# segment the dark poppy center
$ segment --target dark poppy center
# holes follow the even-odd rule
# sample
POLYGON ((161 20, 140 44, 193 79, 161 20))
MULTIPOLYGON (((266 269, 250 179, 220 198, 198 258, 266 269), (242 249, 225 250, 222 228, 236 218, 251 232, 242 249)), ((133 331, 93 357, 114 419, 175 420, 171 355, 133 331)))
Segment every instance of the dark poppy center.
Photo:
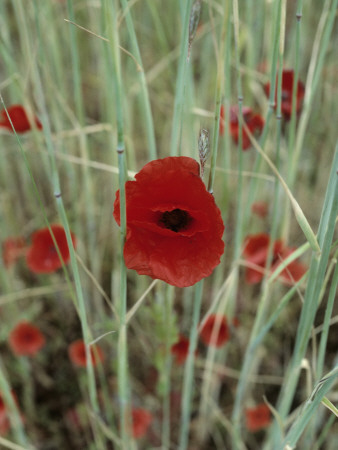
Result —
POLYGON ((159 221, 159 225, 172 231, 177 232, 187 229, 191 222, 192 218, 189 213, 183 210, 179 209, 175 209, 171 211, 165 211, 160 217, 159 221))
POLYGON ((282 97, 282 101, 286 101, 290 99, 290 92, 287 90, 282 90, 281 97, 282 97))
POLYGON ((28 342, 26 343, 34 342, 35 338, 34 332, 33 334, 31 331, 27 330, 26 331, 23 335, 23 337, 22 335, 23 341, 28 342))
POLYGON ((48 247, 47 254, 48 252, 48 256, 53 257, 51 256, 57 255, 57 251, 54 245, 54 243, 53 243, 48 247))

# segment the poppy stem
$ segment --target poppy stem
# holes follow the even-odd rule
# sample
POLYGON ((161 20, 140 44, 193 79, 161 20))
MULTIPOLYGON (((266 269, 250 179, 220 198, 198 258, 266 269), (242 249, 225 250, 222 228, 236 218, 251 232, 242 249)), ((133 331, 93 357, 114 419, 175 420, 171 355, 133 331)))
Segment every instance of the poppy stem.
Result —
POLYGON ((163 311, 163 318, 166 324, 165 345, 165 356, 164 369, 161 375, 162 380, 163 398, 162 408, 163 412, 162 437, 162 447, 166 449, 170 447, 170 431, 171 407, 170 400, 171 388, 172 356, 170 351, 172 343, 172 332, 174 327, 174 323, 173 303, 175 291, 174 286, 167 285, 165 288, 165 295, 163 311))
POLYGON ((191 324, 189 342, 190 340, 188 356, 185 365, 183 385, 181 411, 181 425, 179 445, 179 450, 183 450, 187 449, 188 444, 190 419, 191 413, 192 395, 194 391, 194 356, 197 345, 198 331, 198 325, 202 300, 204 280, 202 280, 195 285, 195 296, 193 304, 192 322, 191 324))
POLYGON ((127 324, 127 319, 126 315, 127 307, 127 270, 125 265, 123 253, 126 234, 126 193, 125 189, 126 175, 124 134, 122 94, 123 90, 121 76, 121 71, 120 52, 117 19, 117 8, 116 1, 105 0, 103 4, 105 23, 107 29, 109 40, 108 44, 110 48, 109 56, 112 68, 111 75, 115 91, 116 122, 117 128, 117 151, 119 174, 120 202, 120 255, 119 259, 120 265, 120 277, 118 307, 119 318, 118 341, 117 378, 118 388, 120 429, 122 449, 127 450, 130 448, 130 425, 129 388, 128 363, 127 324))

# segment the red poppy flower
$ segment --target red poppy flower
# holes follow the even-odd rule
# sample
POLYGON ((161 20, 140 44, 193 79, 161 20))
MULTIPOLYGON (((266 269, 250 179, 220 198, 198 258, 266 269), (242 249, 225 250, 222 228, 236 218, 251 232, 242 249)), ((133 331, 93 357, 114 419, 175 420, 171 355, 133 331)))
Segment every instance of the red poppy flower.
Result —
POLYGON ((145 409, 141 408, 133 408, 131 412, 132 426, 132 434, 135 439, 142 438, 146 433, 153 419, 151 413, 145 409))
POLYGON ((269 408, 264 402, 252 408, 248 408, 245 410, 246 422, 246 426, 249 431, 255 432, 267 427, 271 421, 271 413, 269 408))
POLYGON ((267 216, 268 212, 268 204, 265 202, 256 202, 252 204, 251 209, 252 213, 262 218, 264 218, 267 216))
POLYGON ((18 355, 35 356, 39 351, 45 344, 45 338, 38 328, 30 323, 24 321, 17 324, 10 334, 9 339, 9 344, 13 352, 18 355))
MULTIPOLYGON (((278 278, 282 282, 287 285, 291 286, 298 282, 308 270, 307 266, 300 262, 295 260, 289 264, 280 274, 278 278)), ((292 248, 285 248, 279 257, 275 262, 271 269, 272 272, 277 269, 278 266, 289 256, 296 250, 292 248)))
POLYGON ((200 331, 200 337, 203 342, 207 345, 218 347, 220 347, 223 345, 229 340, 230 336, 229 330, 226 318, 225 316, 217 315, 210 315, 206 320, 200 331))
MULTIPOLYGON (((264 122, 263 118, 259 115, 254 113, 251 108, 247 107, 243 107, 242 110, 243 119, 252 134, 259 136, 262 131, 264 126, 264 122)), ((239 136, 238 105, 230 106, 230 134, 234 142, 238 145, 239 136)), ((249 149, 251 146, 251 142, 246 130, 242 127, 242 149, 245 150, 249 149)), ((220 134, 223 135, 224 134, 225 118, 225 112, 224 107, 222 104, 220 114, 220 134)))
MULTIPOLYGON (((248 284, 254 284, 258 283, 263 279, 264 275, 264 269, 266 265, 269 244, 270 240, 270 235, 263 233, 260 234, 250 235, 246 238, 244 246, 243 254, 246 260, 251 263, 261 267, 263 270, 258 270, 251 268, 247 267, 245 274, 245 279, 248 284)), ((282 251, 283 247, 282 241, 278 240, 274 243, 273 250, 273 263, 282 251)))
MULTIPOLYGON (((285 119, 288 120, 290 119, 292 111, 292 93, 294 81, 294 70, 283 70, 282 75, 282 90, 281 111, 285 119)), ((305 93, 305 88, 303 83, 299 79, 297 83, 296 98, 296 114, 299 114, 301 110, 305 93)), ((270 92, 270 83, 264 84, 264 91, 269 98, 270 92)), ((275 109, 277 106, 277 90, 278 76, 276 81, 275 102, 275 109)))
POLYGON ((26 251, 26 245, 24 239, 21 237, 8 237, 3 243, 2 247, 4 248, 2 253, 4 265, 8 268, 12 266, 21 256, 25 255, 26 251))
MULTIPOLYGON (((209 276, 220 261, 224 248, 222 237, 224 229, 220 211, 216 205, 213 197, 206 189, 199 175, 199 165, 194 159, 186 157, 169 157, 149 162, 136 176, 136 181, 127 181, 126 186, 127 233, 124 249, 124 255, 126 266, 137 271, 141 275, 147 275, 153 278, 162 280, 174 286, 181 287, 191 286, 203 278, 209 276)), ((116 222, 120 225, 120 198, 118 190, 114 206, 114 215, 116 222)))
POLYGON ((184 363, 188 355, 189 349, 189 339, 182 335, 180 335, 179 339, 171 348, 171 353, 175 358, 175 362, 180 365, 184 363))
MULTIPOLYGON (((246 261, 261 267, 262 271, 247 267, 245 274, 245 279, 248 284, 254 284, 259 282, 263 279, 270 239, 269 235, 262 233, 263 234, 251 235, 246 238, 243 253, 246 261)), ((279 275, 279 280, 285 284, 291 285, 300 280, 307 270, 307 267, 299 261, 295 260, 286 267, 279 275)), ((271 267, 271 274, 295 249, 284 247, 281 240, 275 240, 273 247, 273 251, 271 267)))
MULTIPOLYGON (((86 353, 85 344, 83 340, 79 339, 70 344, 68 349, 69 357, 71 361, 75 366, 80 367, 86 367, 86 353)), ((89 347, 93 366, 96 366, 100 362, 104 361, 104 354, 101 348, 97 345, 93 345, 89 347)))
MULTIPOLYGON (((32 129, 32 127, 25 110, 22 105, 13 105, 6 109, 9 116, 17 133, 23 133, 28 131, 32 129)), ((13 130, 10 122, 8 118, 5 110, 0 110, 0 126, 7 129, 12 132, 13 130)), ((42 129, 42 125, 38 118, 34 117, 33 119, 36 127, 41 130, 42 129)))
MULTIPOLYGON (((34 233, 32 239, 32 245, 28 250, 26 257, 27 264, 30 270, 35 273, 51 273, 63 266, 56 250, 52 237, 48 228, 44 228, 34 233)), ((51 225, 52 230, 63 260, 66 265, 70 259, 70 255, 65 232, 63 227, 59 225, 51 225)), ((72 239, 74 247, 76 246, 76 240, 74 235, 72 233, 72 239)))

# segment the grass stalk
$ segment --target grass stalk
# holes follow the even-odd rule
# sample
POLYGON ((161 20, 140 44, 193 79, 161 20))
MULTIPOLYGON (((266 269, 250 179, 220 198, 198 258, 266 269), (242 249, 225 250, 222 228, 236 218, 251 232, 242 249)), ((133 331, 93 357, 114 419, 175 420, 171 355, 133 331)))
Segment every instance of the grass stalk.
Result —
MULTIPOLYGON (((182 122, 184 106, 185 89, 188 72, 187 67, 189 62, 187 57, 188 55, 188 50, 189 22, 192 4, 193 0, 187 0, 184 10, 184 14, 182 24, 182 33, 180 47, 180 55, 178 65, 177 77, 175 93, 174 108, 171 137, 170 152, 170 156, 175 156, 180 155, 181 151, 180 146, 180 142, 182 130, 182 122)), ((183 9, 183 3, 181 7, 183 9)))
POLYGON ((203 280, 196 284, 195 289, 195 296, 193 304, 193 309, 189 340, 190 340, 189 351, 185 366, 184 375, 182 395, 181 416, 181 423, 179 445, 179 450, 184 450, 188 448, 189 434, 189 428, 194 388, 194 368, 195 352, 197 344, 198 332, 198 325, 202 300, 203 290, 203 280))
POLYGON ((126 172, 124 134, 121 72, 119 42, 117 30, 117 6, 115 0, 102 0, 105 11, 106 25, 110 42, 109 43, 112 55, 112 81, 115 88, 116 104, 117 138, 117 149, 119 173, 120 207, 120 281, 118 309, 120 320, 118 334, 118 353, 119 355, 117 369, 118 389, 120 412, 120 427, 122 447, 125 450, 130 449, 129 424, 129 394, 128 359, 127 330, 126 316, 127 310, 127 270, 124 261, 123 252, 126 234, 126 194, 125 190, 126 172))
POLYGON ((325 356, 328 337, 330 326, 330 322, 331 318, 337 291, 338 281, 338 275, 337 252, 335 258, 335 268, 332 280, 326 307, 322 333, 319 346, 317 362, 316 371, 316 379, 318 380, 322 376, 324 365, 325 356))
POLYGON ((139 77, 141 88, 142 103, 143 115, 145 117, 146 129, 149 151, 149 159, 151 160, 156 159, 157 153, 156 147, 154 127, 152 114, 148 90, 144 71, 142 63, 142 59, 136 34, 130 9, 126 0, 121 0, 122 8, 124 13, 127 26, 130 37, 132 48, 132 50, 135 55, 136 59, 142 68, 139 72, 139 77))
POLYGON ((239 126, 238 139, 238 172, 237 193, 236 226, 234 250, 234 259, 235 261, 240 257, 243 235, 243 181, 243 134, 242 136, 243 128, 243 115, 242 111, 243 103, 242 78, 240 68, 239 30, 239 17, 238 0, 233 0, 232 7, 233 11, 234 29, 235 56, 237 76, 237 87, 238 109, 238 122, 239 126))
MULTIPOLYGON (((69 29, 70 37, 70 45, 72 65, 72 71, 74 91, 74 97, 76 116, 81 128, 85 126, 85 110, 82 92, 82 81, 80 61, 78 41, 77 38, 77 30, 74 26, 70 25, 69 29)), ((87 166, 83 166, 82 170, 83 174, 83 188, 86 205, 85 212, 87 233, 86 234, 86 240, 88 240, 88 244, 89 254, 95 254, 94 250, 95 246, 96 229, 95 218, 93 207, 94 203, 93 192, 93 188, 89 174, 89 169, 87 166)), ((89 159, 88 139, 86 133, 79 133, 79 141, 81 153, 81 157, 85 160, 89 159)), ((74 23, 75 19, 73 5, 73 0, 67 0, 67 9, 70 21, 74 23)), ((91 258, 89 258, 90 266, 92 268, 91 258)))
MULTIPOLYGON (((46 103, 43 90, 39 71, 38 71, 37 63, 32 65, 33 81, 39 106, 41 111, 42 121, 50 162, 50 179, 56 201, 57 210, 66 234, 66 237, 70 255, 71 266, 74 278, 76 292, 77 296, 79 312, 83 335, 86 347, 88 385, 89 395, 91 406, 96 414, 99 410, 98 405, 94 371, 91 358, 90 351, 88 344, 91 339, 89 327, 86 312, 83 292, 76 258, 68 220, 64 206, 61 192, 59 176, 56 166, 53 143, 51 135, 51 130, 48 116, 46 103)), ((31 179, 33 180, 34 194, 44 212, 44 210, 37 187, 30 172, 31 179)), ((23 17, 22 5, 19 1, 17 5, 19 14, 23 17)), ((27 164, 27 159, 20 144, 18 137, 17 137, 20 147, 22 156, 27 164)), ((28 43, 25 43, 29 46, 30 39, 27 34, 28 43)), ((44 217, 49 227, 49 222, 46 216, 44 217)), ((53 236, 54 244, 57 243, 53 236)), ((29 48, 29 54, 33 53, 29 48)), ((28 163, 27 168, 29 169, 28 163)))
MULTIPOLYGON (((232 417, 233 425, 233 444, 234 448, 240 448, 241 437, 240 426, 240 421, 243 401, 247 387, 248 380, 247 375, 250 372, 255 360, 255 352, 256 348, 253 344, 266 319, 267 310, 269 305, 270 286, 264 278, 262 289, 262 295, 258 305, 258 308, 250 338, 249 344, 246 350, 236 393, 232 417)), ((270 265, 272 260, 272 253, 273 243, 277 233, 278 219, 277 213, 278 211, 279 183, 276 183, 274 190, 274 206, 272 220, 272 224, 267 259, 267 269, 270 265)), ((279 75, 278 79, 279 83, 277 89, 277 133, 276 156, 277 172, 279 165, 279 158, 281 131, 281 78, 279 75)), ((283 2, 279 2, 278 10, 276 12, 276 19, 279 24, 278 30, 282 30, 284 25, 283 20, 283 2)), ((282 60, 283 54, 283 34, 281 31, 278 37, 279 47, 279 59, 282 60)), ((248 131, 246 126, 244 126, 245 131, 248 131)), ((280 64, 280 74, 282 64, 280 64)), ((237 253, 238 258, 240 253, 237 253)), ((240 130, 240 137, 242 133, 240 130)))
MULTIPOLYGON (((288 164, 287 173, 290 174, 291 172, 291 166, 292 156, 294 149, 296 132, 297 118, 296 108, 297 104, 297 89, 299 78, 300 52, 301 21, 302 15, 302 0, 297 0, 296 13, 296 28, 295 51, 294 77, 294 81, 292 91, 292 107, 290 123, 288 131, 288 164)), ((288 202, 287 198, 285 198, 285 211, 283 225, 282 236, 285 242, 289 234, 290 222, 291 217, 290 214, 290 206, 288 202)))
POLYGON ((170 414, 171 374, 172 358, 171 354, 172 336, 172 332, 174 313, 173 309, 174 291, 174 287, 168 285, 166 288, 164 307, 164 322, 167 324, 165 340, 165 353, 166 357, 165 366, 165 370, 162 375, 163 397, 163 404, 162 408, 163 412, 162 439, 162 449, 170 448, 170 414))
POLYGON ((220 111, 224 80, 224 75, 225 53, 227 46, 227 40, 226 42, 228 20, 229 14, 229 6, 228 2, 223 2, 223 16, 222 25, 219 38, 220 46, 218 54, 216 79, 215 100, 215 118, 213 130, 211 153, 211 165, 208 183, 208 191, 212 193, 215 179, 215 174, 217 158, 218 142, 219 135, 220 111))
POLYGON ((0 389, 1 395, 4 399, 6 405, 8 406, 10 422, 12 426, 14 436, 18 443, 26 447, 28 445, 28 441, 20 415, 20 413, 12 394, 10 385, 5 374, 2 358, 0 356, 0 389))
MULTIPOLYGON (((273 21, 274 25, 272 29, 273 30, 273 34, 271 38, 272 46, 272 50, 270 76, 270 87, 269 106, 262 133, 259 142, 260 146, 264 149, 268 136, 270 124, 275 108, 275 99, 277 67, 279 55, 278 48, 279 50, 280 35, 281 13, 280 0, 274 3, 274 17, 273 21)), ((257 194, 258 184, 258 179, 253 176, 248 189, 247 205, 244 211, 244 226, 247 226, 251 215, 251 206, 257 194)), ((260 172, 262 167, 263 159, 261 154, 258 154, 253 169, 254 173, 260 172)))
MULTIPOLYGON (((327 266, 338 210, 338 182, 336 174, 336 169, 338 165, 338 149, 337 147, 333 162, 319 227, 318 234, 318 240, 321 250, 320 255, 313 251, 308 277, 308 282, 305 293, 303 306, 297 331, 296 340, 294 351, 282 388, 279 398, 278 409, 281 418, 285 419, 291 405, 294 396, 300 373, 301 367, 301 362, 305 354, 310 336, 314 319, 318 305, 317 301, 325 275, 325 271, 327 266)), ((267 448, 275 446, 280 439, 280 431, 275 423, 271 430, 270 439, 267 444, 267 448)))
POLYGON ((288 445, 290 449, 295 447, 302 433, 319 406, 320 403, 329 391, 338 380, 338 365, 336 365, 334 369, 319 381, 316 385, 310 397, 306 402, 300 414, 295 421, 284 439, 275 448, 278 450, 284 450, 288 445))
POLYGON ((289 179, 289 184, 292 188, 296 178, 296 170, 298 166, 302 148, 309 119, 316 90, 323 67, 325 54, 326 54, 334 24, 338 4, 338 0, 333 0, 330 7, 330 1, 325 1, 322 14, 318 26, 314 42, 310 66, 309 66, 307 79, 303 110, 299 123, 295 147, 293 151, 289 179))

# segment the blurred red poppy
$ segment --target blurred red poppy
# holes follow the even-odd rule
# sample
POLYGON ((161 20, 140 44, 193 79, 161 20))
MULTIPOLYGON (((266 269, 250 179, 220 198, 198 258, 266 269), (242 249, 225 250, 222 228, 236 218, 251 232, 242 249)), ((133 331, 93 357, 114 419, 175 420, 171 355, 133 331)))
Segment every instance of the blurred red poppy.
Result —
POLYGON ((262 218, 264 218, 267 216, 268 212, 268 204, 265 202, 256 202, 252 204, 251 209, 252 213, 262 218))
MULTIPOLYGON (((149 162, 135 177, 137 181, 127 181, 126 186, 127 233, 124 254, 126 266, 137 271, 141 275, 145 275, 162 280, 172 285, 179 287, 191 286, 205 277, 209 276, 220 261, 224 248, 222 237, 224 229, 220 211, 216 205, 213 197, 206 189, 199 175, 199 165, 194 159, 187 157, 170 157, 149 162)), ((120 196, 118 190, 114 206, 114 218, 120 226, 120 196)))
MULTIPOLYGON (((86 367, 86 353, 85 344, 83 340, 79 339, 70 344, 68 349, 69 357, 71 361, 75 366, 80 367, 86 367)), ((90 352, 92 361, 92 365, 95 366, 104 360, 104 354, 101 348, 97 345, 90 345, 90 352)))
POLYGON ((23 322, 18 323, 15 327, 11 332, 9 338, 9 344, 13 352, 18 355, 35 356, 39 351, 45 344, 45 337, 37 327, 26 321, 21 321, 23 322))
POLYGON ((269 408, 264 402, 252 408, 247 408, 245 411, 246 422, 246 426, 249 431, 255 432, 267 427, 271 421, 271 413, 269 408))
POLYGON ((144 437, 153 419, 152 414, 148 411, 146 409, 140 408, 133 408, 131 412, 132 424, 132 434, 135 439, 136 439, 144 437))
MULTIPOLYGON (((282 75, 282 89, 281 110, 282 114, 286 120, 290 119, 292 111, 292 93, 294 81, 294 70, 283 70, 282 75)), ((305 93, 305 88, 303 83, 299 79, 297 83, 296 98, 296 114, 299 114, 302 108, 303 101, 305 93)), ((264 86, 264 91, 269 98, 270 92, 270 83, 266 83, 264 86)), ((275 110, 277 106, 277 90, 278 76, 276 80, 275 101, 275 110)))
MULTIPOLYGON (((268 249, 270 240, 270 235, 263 233, 255 235, 249 235, 245 241, 243 253, 245 260, 250 263, 261 267, 261 271, 247 266, 245 273, 245 279, 248 284, 255 284, 260 282, 263 278, 267 260, 268 249)), ((283 284, 291 285, 300 280, 307 270, 307 266, 296 260, 295 260, 286 267, 281 273, 278 278, 283 284)), ((295 249, 284 246, 281 240, 276 240, 273 245, 273 250, 271 266, 271 274, 295 249)))
MULTIPOLYGON (((250 235, 246 237, 244 245, 243 253, 245 260, 252 264, 254 264, 261 267, 261 270, 257 270, 249 267, 246 268, 245 275, 245 281, 249 284, 254 284, 258 283, 263 279, 265 266, 266 266, 270 236, 265 233, 260 233, 262 234, 250 235)), ((273 259, 272 263, 276 260, 277 256, 282 252, 283 246, 282 241, 278 240, 274 243, 273 250, 273 259)))
MULTIPOLYGON (((32 129, 32 127, 25 110, 22 105, 13 105, 9 107, 8 106, 7 111, 9 116, 17 133, 23 133, 28 131, 32 129)), ((10 122, 8 118, 5 110, 0 110, 0 128, 2 127, 7 129, 12 132, 13 130, 10 122)), ((40 121, 39 121, 37 117, 33 117, 34 122, 36 127, 40 130, 42 129, 42 125, 40 121)))
POLYGON ((184 363, 188 355, 189 349, 189 343, 190 343, 189 339, 182 335, 180 335, 178 340, 171 348, 171 353, 174 357, 175 358, 175 362, 180 365, 184 363))
MULTIPOLYGON (((243 107, 242 110, 243 119, 249 130, 253 135, 258 136, 260 135, 262 131, 264 126, 264 122, 263 118, 259 115, 254 113, 250 107, 243 107)), ((239 122, 238 118, 239 110, 237 105, 235 105, 230 107, 230 134, 234 142, 238 145, 239 135, 239 122)), ((242 127, 242 149, 245 150, 249 149, 251 146, 251 142, 246 130, 242 127)), ((222 104, 220 114, 220 134, 223 135, 225 130, 225 112, 224 107, 222 104)))
MULTIPOLYGON (((63 266, 56 250, 52 237, 48 228, 44 228, 35 232, 32 237, 32 244, 27 253, 26 258, 27 265, 32 272, 37 273, 51 273, 63 266)), ((59 225, 50 225, 64 262, 66 265, 70 259, 70 255, 65 232, 63 227, 59 225)), ((72 233, 71 235, 74 247, 76 246, 76 238, 72 233)))
POLYGON ((226 317, 221 315, 210 315, 206 320, 200 330, 200 337, 204 344, 216 347, 220 347, 226 343, 230 339, 230 334, 227 322, 226 317))
MULTIPOLYGON (((300 280, 307 271, 308 267, 302 263, 296 260, 292 261, 280 274, 278 278, 282 282, 287 285, 291 286, 300 280)), ((296 250, 292 248, 284 248, 281 254, 274 264, 271 269, 272 272, 277 269, 278 266, 289 256, 296 250)))
POLYGON ((20 257, 25 255, 26 251, 26 245, 24 239, 21 237, 9 237, 3 242, 2 249, 2 254, 4 265, 8 268, 12 266, 20 257))

